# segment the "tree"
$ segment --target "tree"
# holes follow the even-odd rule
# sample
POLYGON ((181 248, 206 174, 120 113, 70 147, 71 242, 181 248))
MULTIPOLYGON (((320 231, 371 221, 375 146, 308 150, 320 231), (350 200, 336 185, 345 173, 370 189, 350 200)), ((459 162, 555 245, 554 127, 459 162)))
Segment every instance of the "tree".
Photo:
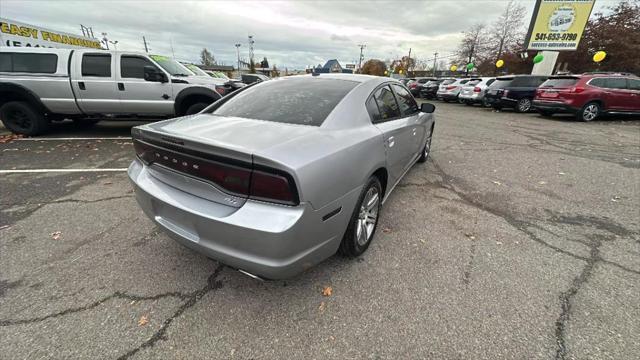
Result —
POLYGON ((610 14, 597 13, 588 21, 582 38, 576 51, 565 51, 560 53, 558 63, 567 63, 568 69, 575 74, 590 71, 619 71, 640 74, 640 0, 627 0, 619 3, 615 6, 609 8, 610 14), (603 62, 595 63, 592 59, 594 53, 601 50, 608 54, 603 62))
MULTIPOLYGON (((523 20, 526 13, 526 8, 522 5, 517 3, 513 0, 509 0, 503 12, 490 29, 488 51, 495 56, 487 56, 494 63, 501 58, 506 49, 511 49, 518 45, 518 41, 523 37, 524 28, 523 27, 523 20)), ((494 74, 498 69, 494 67, 494 74)))
POLYGON ((276 77, 279 77, 280 73, 275 64, 274 64, 272 69, 271 72, 271 76, 272 78, 276 77))
POLYGON ((256 68, 255 63, 253 59, 250 59, 249 68, 249 73, 254 74, 256 73, 256 68))
POLYGON ((269 64, 268 61, 266 57, 264 57, 260 64, 261 66, 261 68, 269 68, 269 64))
POLYGON ((200 56, 201 64, 205 66, 211 66, 216 64, 216 62, 214 56, 205 48, 203 48, 200 54, 200 56))
MULTIPOLYGON (((486 32, 485 34, 486 24, 478 23, 471 26, 468 30, 463 32, 464 36, 461 43, 458 48, 457 57, 459 63, 466 64, 474 62, 475 58, 485 50, 483 47, 487 45, 486 32)), ((465 66, 465 74, 468 74, 468 70, 465 66)), ((482 58, 481 54, 480 58, 482 58)))
POLYGON ((387 67, 383 61, 376 59, 371 59, 366 61, 363 65, 361 69, 361 73, 371 75, 384 76, 387 69, 387 67))

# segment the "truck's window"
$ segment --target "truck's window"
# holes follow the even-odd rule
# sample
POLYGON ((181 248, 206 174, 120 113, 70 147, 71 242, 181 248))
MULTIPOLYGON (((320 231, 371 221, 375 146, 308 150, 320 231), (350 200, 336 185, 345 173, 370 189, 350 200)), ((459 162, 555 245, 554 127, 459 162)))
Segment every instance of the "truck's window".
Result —
POLYGON ((144 66, 151 66, 157 69, 157 68, 152 62, 147 59, 143 57, 137 56, 122 56, 120 63, 120 76, 123 78, 135 78, 144 79, 144 66))
POLYGON ((103 77, 111 77, 111 54, 84 54, 82 60, 81 71, 82 69, 82 76, 103 77))
POLYGON ((38 73, 55 73, 57 68, 57 55, 53 54, 14 53, 0 53, 0 71, 9 72, 38 73))

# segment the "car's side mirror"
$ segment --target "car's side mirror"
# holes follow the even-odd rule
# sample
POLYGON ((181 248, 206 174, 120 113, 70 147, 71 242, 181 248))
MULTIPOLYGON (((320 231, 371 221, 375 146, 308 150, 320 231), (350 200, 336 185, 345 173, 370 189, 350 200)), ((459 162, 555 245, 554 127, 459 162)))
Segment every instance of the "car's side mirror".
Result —
POLYGON ((435 105, 434 105, 430 103, 422 103, 421 106, 420 111, 426 113, 433 113, 435 110, 435 105))
POLYGON ((163 83, 168 81, 165 74, 156 68, 152 66, 144 66, 144 80, 147 81, 157 82, 161 82, 163 83))

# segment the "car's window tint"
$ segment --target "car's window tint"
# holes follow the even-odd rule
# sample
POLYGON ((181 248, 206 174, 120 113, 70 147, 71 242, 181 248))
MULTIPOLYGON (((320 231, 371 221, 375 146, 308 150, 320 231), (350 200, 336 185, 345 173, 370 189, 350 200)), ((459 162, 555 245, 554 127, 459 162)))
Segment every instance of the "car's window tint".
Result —
POLYGON ((365 105, 373 123, 377 123, 378 122, 382 119, 375 99, 373 96, 367 100, 365 105))
POLYGON ((628 81, 629 89, 634 90, 640 90, 640 80, 638 79, 628 79, 628 81))
POLYGON ((509 86, 516 87, 521 87, 532 86, 532 78, 526 77, 515 77, 509 86))
POLYGON ((81 66, 82 76, 105 77, 111 77, 111 54, 84 54, 82 58, 82 62, 81 66))
POLYGON ((504 79, 497 79, 491 84, 490 88, 494 89, 498 89, 506 87, 510 85, 514 79, 512 78, 508 78, 504 79))
POLYGON ((401 113, 399 109, 398 105, 392 92, 388 85, 380 88, 374 92, 374 97, 378 105, 381 118, 382 122, 383 121, 394 118, 399 117, 401 113))
POLYGON ((288 79, 265 81, 242 92, 217 108, 212 113, 218 115, 254 119, 277 122, 294 124, 320 126, 335 107, 358 83, 354 81, 317 78, 310 79, 306 77, 297 79, 288 79))
POLYGON ((568 77, 566 78, 551 78, 546 81, 542 84, 543 87, 560 88, 570 87, 575 85, 578 82, 579 78, 572 77, 568 77))
POLYGON ((626 79, 624 78, 607 78, 605 85, 606 88, 619 89, 625 89, 627 88, 626 83, 626 79))
POLYGON ((472 80, 471 80, 467 83, 464 85, 469 86, 474 86, 480 83, 482 81, 479 79, 474 79, 472 80))
POLYGON ((489 86, 494 83, 496 79, 489 79, 488 81, 487 79, 486 85, 489 86))
POLYGON ((595 86, 598 87, 605 87, 606 79, 607 78, 595 78, 590 81, 589 80, 589 85, 595 86))
POLYGON ((448 85, 456 81, 455 79, 447 79, 443 81, 442 81, 440 85, 448 85))
POLYGON ((57 68, 57 63, 58 57, 54 54, 17 53, 2 53, 0 56, 0 71, 9 72, 40 73, 55 73, 57 68))
POLYGON ((122 78, 137 78, 144 79, 144 66, 151 66, 159 70, 152 62, 145 58, 137 56, 122 56, 120 64, 121 69, 120 72, 122 78))
POLYGON ((410 115, 418 112, 418 106, 415 100, 411 94, 403 87, 395 84, 391 84, 397 96, 397 99, 402 115, 410 115))

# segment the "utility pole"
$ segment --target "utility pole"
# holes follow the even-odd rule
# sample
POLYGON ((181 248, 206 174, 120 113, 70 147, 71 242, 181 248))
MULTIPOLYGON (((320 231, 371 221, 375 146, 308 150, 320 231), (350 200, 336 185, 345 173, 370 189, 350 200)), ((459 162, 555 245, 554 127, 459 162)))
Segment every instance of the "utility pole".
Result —
POLYGON ((239 49, 241 45, 240 43, 236 43, 235 45, 237 52, 237 67, 238 75, 240 75, 240 64, 239 49))
POLYGON ((149 52, 145 36, 143 34, 143 41, 146 54, 147 53, 149 52))
POLYGON ((359 64, 358 69, 360 70, 362 66, 362 60, 364 59, 363 54, 363 49, 366 48, 366 44, 359 44, 358 46, 360 47, 360 51, 359 64))
POLYGON ((248 37, 249 49, 249 54, 250 62, 253 62, 254 64, 254 49, 253 45, 255 42, 253 39, 253 35, 249 35, 248 37))
POLYGON ((438 52, 435 52, 434 54, 434 58, 433 73, 434 78, 436 75, 437 60, 438 52))
POLYGON ((411 61, 411 53, 412 49, 410 47, 409 52, 405 71, 405 75, 408 76, 409 69, 411 61))

